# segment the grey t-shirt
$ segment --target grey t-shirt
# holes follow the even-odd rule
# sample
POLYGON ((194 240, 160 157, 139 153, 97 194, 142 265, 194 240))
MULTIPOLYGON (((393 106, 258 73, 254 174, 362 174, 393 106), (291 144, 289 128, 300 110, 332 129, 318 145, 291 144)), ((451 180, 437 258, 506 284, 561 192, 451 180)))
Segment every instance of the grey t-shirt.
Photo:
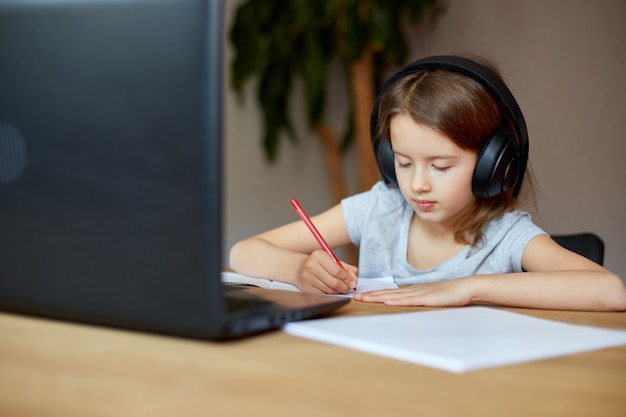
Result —
POLYGON ((370 190, 344 199, 341 203, 348 232, 353 243, 359 246, 359 277, 366 278, 392 276, 398 286, 439 281, 477 274, 505 273, 522 271, 521 261, 524 248, 533 237, 547 233, 533 223, 529 214, 521 211, 510 212, 491 222, 485 230, 483 242, 475 248, 465 247, 460 253, 448 260, 428 270, 416 270, 407 261, 408 234, 413 210, 406 202, 398 189, 386 186, 383 182, 379 182, 370 190))

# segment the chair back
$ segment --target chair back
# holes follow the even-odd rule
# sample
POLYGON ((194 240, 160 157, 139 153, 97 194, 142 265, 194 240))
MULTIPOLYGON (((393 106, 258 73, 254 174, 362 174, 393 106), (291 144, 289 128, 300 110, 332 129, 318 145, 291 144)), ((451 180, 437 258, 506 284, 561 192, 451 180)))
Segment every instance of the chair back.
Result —
POLYGON ((581 255, 603 266, 604 256, 604 242, 599 236, 593 233, 577 233, 579 234, 555 235, 551 236, 558 244, 565 248, 581 255))

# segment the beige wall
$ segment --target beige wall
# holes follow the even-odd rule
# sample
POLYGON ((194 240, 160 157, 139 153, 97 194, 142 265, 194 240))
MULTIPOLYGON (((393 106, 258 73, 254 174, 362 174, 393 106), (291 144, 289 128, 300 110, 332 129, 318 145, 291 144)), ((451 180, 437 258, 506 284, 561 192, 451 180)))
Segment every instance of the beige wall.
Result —
MULTIPOLYGON (((626 120, 626 80, 624 76, 626 65, 626 3, 622 0, 449 0, 447 10, 434 29, 412 29, 413 59, 434 54, 464 52, 477 53, 491 58, 497 62, 524 112, 529 129, 532 167, 539 184, 539 217, 534 220, 551 233, 594 231, 604 239, 606 246, 605 265, 626 278, 626 143, 622 127, 626 120)), ((302 141, 296 147, 285 142, 277 166, 266 166, 260 148, 260 120, 251 89, 244 104, 240 106, 229 90, 226 99, 226 197, 226 249, 239 239, 297 218, 289 204, 289 198, 297 197, 311 214, 329 207, 330 200, 320 151, 312 135, 308 133, 300 111, 299 93, 294 96, 294 117, 302 141)), ((332 101, 328 109, 330 123, 342 129, 344 101, 341 72, 337 70, 333 80, 332 101)), ((230 24, 233 10, 240 0, 228 0, 226 21, 230 24)), ((348 168, 353 166, 349 155, 348 168)))

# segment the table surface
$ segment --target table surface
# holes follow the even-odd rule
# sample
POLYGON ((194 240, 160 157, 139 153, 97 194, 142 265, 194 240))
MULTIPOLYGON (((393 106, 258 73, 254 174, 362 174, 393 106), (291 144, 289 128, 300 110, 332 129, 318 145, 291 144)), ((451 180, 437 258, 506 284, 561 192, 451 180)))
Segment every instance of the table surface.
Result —
MULTIPOLYGON (((9 314, 0 312, 0 416, 181 416, 298 416, 455 416, 626 416, 626 345, 618 347, 536 361, 457 374, 297 337, 276 331, 233 342, 206 342, 9 314)), ((505 310, 558 321, 626 330, 626 313, 597 313, 504 308, 505 310)), ((337 317, 424 310, 419 308, 395 308, 352 301, 331 316, 337 317)))

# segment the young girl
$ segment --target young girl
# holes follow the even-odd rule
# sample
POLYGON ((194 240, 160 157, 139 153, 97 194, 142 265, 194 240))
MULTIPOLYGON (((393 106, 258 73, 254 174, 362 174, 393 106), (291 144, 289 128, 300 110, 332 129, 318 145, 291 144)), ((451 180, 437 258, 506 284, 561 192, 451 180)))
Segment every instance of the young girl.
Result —
MULTIPOLYGON (((230 251, 231 268, 239 273, 293 283, 302 290, 329 293, 345 293, 356 286, 357 279, 392 276, 400 288, 356 294, 355 300, 403 306, 461 306, 473 303, 483 303, 532 308, 586 310, 626 310, 626 288, 619 277, 597 264, 560 246, 532 222, 529 214, 518 210, 518 195, 527 169, 528 141, 523 117, 514 99, 491 64, 454 56, 426 58, 406 67, 391 78, 382 89, 372 115, 372 140, 384 180, 368 191, 345 199, 338 205, 311 219, 332 248, 352 242, 360 246, 359 267, 344 263, 342 269, 322 250, 303 222, 294 222, 239 242, 230 251)), ((525 189, 531 185, 526 174, 525 189)))

